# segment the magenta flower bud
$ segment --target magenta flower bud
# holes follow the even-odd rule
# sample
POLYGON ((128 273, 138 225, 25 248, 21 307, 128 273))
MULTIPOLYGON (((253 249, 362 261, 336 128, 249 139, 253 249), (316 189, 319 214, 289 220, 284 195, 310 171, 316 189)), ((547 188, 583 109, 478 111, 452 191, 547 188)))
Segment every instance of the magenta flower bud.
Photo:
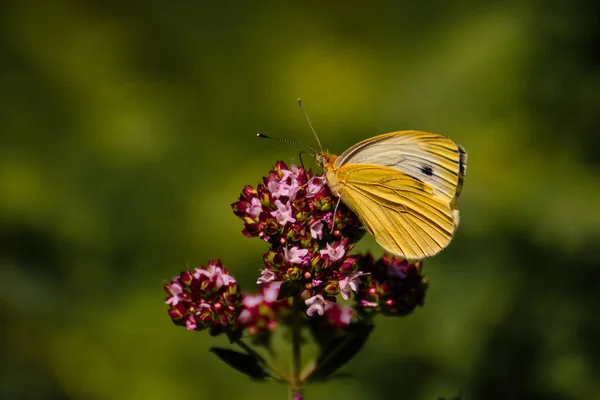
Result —
POLYGON ((259 191, 258 195, 257 196, 259 200, 263 207, 265 207, 270 208, 271 204, 271 199, 269 193, 266 191, 259 191))
POLYGON ((202 310, 197 314, 196 319, 200 322, 205 326, 210 326, 214 321, 213 313, 209 310, 205 309, 206 310, 202 310))
POLYGON ((248 185, 243 188, 241 197, 244 199, 248 200, 252 198, 257 196, 257 192, 252 186, 248 185))
POLYGON ((345 274, 349 274, 355 271, 356 271, 358 262, 357 264, 358 257, 356 256, 349 256, 344 259, 344 260, 341 266, 340 267, 340 271, 344 273, 345 274))
POLYGON ((233 210, 235 215, 239 217, 243 217, 247 215, 246 210, 250 207, 250 203, 244 200, 240 200, 236 202, 231 204, 231 206, 233 210))
POLYGON ((325 266, 325 265, 320 256, 318 255, 314 255, 311 259, 310 261, 310 265, 314 271, 318 272, 322 270, 325 266))
POLYGON ((286 272, 286 280, 290 280, 293 281, 298 280, 301 278, 302 274, 302 269, 296 266, 293 267, 289 268, 288 268, 286 272))
POLYGON ((178 305, 173 307, 168 311, 170 316, 174 321, 182 319, 187 313, 187 311, 184 305, 182 304, 178 304, 178 305))
POLYGON ((332 280, 327 283, 324 288, 324 293, 326 296, 333 297, 337 296, 339 293, 339 285, 337 281, 332 280))

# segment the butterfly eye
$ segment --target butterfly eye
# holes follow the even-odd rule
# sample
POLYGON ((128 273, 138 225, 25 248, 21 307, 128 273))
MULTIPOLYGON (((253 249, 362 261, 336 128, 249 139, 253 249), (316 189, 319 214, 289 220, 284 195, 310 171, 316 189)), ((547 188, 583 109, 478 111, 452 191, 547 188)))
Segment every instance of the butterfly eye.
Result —
POLYGON ((433 174, 433 170, 431 166, 425 164, 421 166, 421 172, 428 176, 432 176, 433 174))

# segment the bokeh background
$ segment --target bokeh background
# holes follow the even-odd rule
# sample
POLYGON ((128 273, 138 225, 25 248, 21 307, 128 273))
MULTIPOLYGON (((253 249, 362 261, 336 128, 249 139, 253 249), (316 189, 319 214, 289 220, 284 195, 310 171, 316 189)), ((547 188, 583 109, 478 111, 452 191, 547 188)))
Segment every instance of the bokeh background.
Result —
MULTIPOLYGON (((598 129, 600 121, 599 3, 591 0, 555 1, 530 0, 483 3, 474 1, 269 2, 56 1, 2 1, 0 12, 0 399, 243 399, 286 398, 285 387, 255 383, 216 360, 207 348, 228 343, 171 325, 164 303, 163 282, 190 265, 204 264, 209 257, 220 257, 245 288, 252 291, 265 244, 241 236, 241 224, 229 208, 245 185, 258 183, 276 161, 298 162, 298 147, 255 139, 256 132, 316 144, 295 100, 301 96, 325 147, 337 154, 363 138, 394 130, 417 129, 442 133, 461 143, 469 153, 469 165, 461 202, 462 223, 450 248, 424 264, 431 283, 425 306, 407 318, 381 319, 365 348, 344 371, 353 377, 308 388, 307 399, 376 399, 433 400, 461 395, 465 399, 600 399, 600 174, 598 129)), ((380 252, 371 238, 364 238, 358 250, 380 252)))

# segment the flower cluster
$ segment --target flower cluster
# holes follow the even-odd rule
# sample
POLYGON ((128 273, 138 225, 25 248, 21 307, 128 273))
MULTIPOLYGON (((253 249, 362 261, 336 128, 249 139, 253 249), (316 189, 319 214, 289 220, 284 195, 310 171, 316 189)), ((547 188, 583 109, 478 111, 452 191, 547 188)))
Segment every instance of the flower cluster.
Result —
POLYGON ((367 273, 361 280, 355 300, 363 312, 379 311, 386 315, 395 316, 401 316, 409 314, 418 306, 422 307, 428 282, 422 274, 422 261, 410 262, 406 260, 390 256, 386 254, 381 259, 376 261, 369 254, 360 259, 360 268, 367 273))
POLYGON ((282 295, 287 296, 302 294, 305 300, 308 315, 323 315, 339 293, 346 299, 358 288, 358 279, 364 274, 358 270, 358 256, 348 254, 354 243, 365 233, 359 220, 350 210, 333 195, 326 184, 323 176, 316 176, 293 164, 290 169, 284 162, 278 162, 275 167, 256 189, 250 186, 245 187, 238 201, 232 205, 234 212, 244 223, 243 233, 249 237, 258 237, 269 243, 270 248, 263 256, 265 267, 256 283, 282 282, 282 295))
POLYGON ((241 311, 242 296, 236 280, 228 273, 219 260, 209 261, 207 266, 184 272, 173 278, 171 282, 163 286, 168 295, 166 302, 169 307, 169 314, 175 324, 184 326, 189 330, 200 330, 209 329, 210 333, 214 335, 225 332, 231 332, 236 328, 238 316, 241 311))
POLYGON ((236 281, 217 259, 206 266, 183 272, 163 287, 168 294, 166 301, 172 321, 191 330, 208 330, 213 336, 225 332, 231 342, 240 346, 245 353, 213 347, 212 351, 224 362, 254 379, 264 379, 269 376, 288 382, 294 398, 301 398, 302 385, 327 379, 357 354, 367 340, 373 328, 372 320, 375 315, 404 316, 423 304, 427 284, 420 261, 412 262, 387 255, 376 261, 370 254, 363 256, 350 253, 354 245, 365 233, 359 219, 331 192, 323 175, 316 175, 294 165, 289 168, 282 162, 277 162, 275 166, 257 187, 246 186, 237 202, 231 205, 234 212, 243 222, 243 234, 248 237, 257 237, 268 243, 269 248, 262 256, 264 265, 257 280, 261 291, 257 294, 242 293, 236 281), (288 328, 283 332, 291 339, 295 366, 300 365, 300 349, 307 337, 301 331, 308 328, 311 337, 318 346, 318 355, 305 369, 293 368, 291 372, 285 372, 256 351, 252 346, 263 346, 275 360, 276 354, 272 332, 280 326, 288 328), (246 344, 244 334, 250 337, 250 345, 246 344))
POLYGON ((247 329, 248 334, 255 335, 268 333, 276 329, 279 323, 283 311, 289 310, 290 306, 288 299, 278 300, 278 298, 281 282, 273 282, 262 286, 259 294, 255 295, 249 294, 244 294, 242 302, 243 310, 239 316, 238 322, 247 329))

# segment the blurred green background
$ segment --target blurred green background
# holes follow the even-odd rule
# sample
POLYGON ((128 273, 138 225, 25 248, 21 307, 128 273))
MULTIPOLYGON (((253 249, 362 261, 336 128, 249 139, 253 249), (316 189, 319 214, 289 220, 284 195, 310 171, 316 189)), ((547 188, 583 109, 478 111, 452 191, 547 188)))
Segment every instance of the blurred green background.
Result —
MULTIPOLYGON (((216 360, 207 348, 227 342, 173 326, 166 312, 162 284, 183 269, 219 256, 246 289, 253 290, 265 243, 241 236, 241 223, 229 209, 245 185, 255 185, 277 160, 298 162, 298 147, 255 139, 256 132, 316 144, 295 100, 302 97, 324 145, 335 154, 374 134, 403 129, 430 130, 454 138, 468 150, 469 165, 461 202, 462 223, 450 248, 424 264, 431 283, 425 307, 405 319, 377 319, 378 326, 364 350, 345 369, 353 378, 308 388, 307 399, 381 399, 430 400, 462 394, 464 399, 600 399, 600 138, 600 52, 599 3, 591 0, 557 1, 530 0, 483 3, 474 1, 370 2, 203 2, 28 0, 0 3, 0 399, 244 399, 287 398, 284 386, 254 383, 216 360)), ((358 249, 379 251, 371 238, 364 238, 358 249)))

